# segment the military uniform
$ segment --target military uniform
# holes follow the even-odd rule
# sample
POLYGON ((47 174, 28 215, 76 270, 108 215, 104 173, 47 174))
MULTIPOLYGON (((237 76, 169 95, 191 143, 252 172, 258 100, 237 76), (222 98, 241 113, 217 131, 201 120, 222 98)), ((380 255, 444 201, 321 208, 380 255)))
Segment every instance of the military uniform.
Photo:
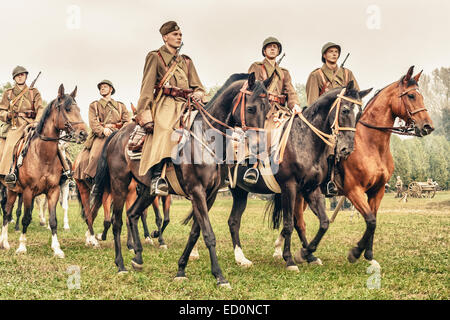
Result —
MULTIPOLYGON (((143 126, 154 121, 154 125, 153 134, 147 134, 142 151, 142 158, 140 164, 139 175, 145 175, 150 168, 159 163, 164 159, 172 156, 173 151, 177 144, 177 139, 172 138, 173 129, 181 115, 182 107, 185 102, 188 95, 193 92, 200 91, 204 93, 205 91, 192 61, 188 56, 184 55, 178 56, 174 62, 173 55, 164 45, 157 50, 149 52, 146 58, 143 74, 143 78, 141 87, 140 98, 138 102, 136 119, 139 125, 143 126), (173 74, 165 83, 161 84, 161 81, 173 63, 178 63, 173 74), (163 91, 158 101, 156 99, 161 86, 163 91)), ((171 28, 164 30, 164 24, 160 31, 163 36, 179 27, 171 24, 171 28)))
MULTIPOLYGON (((92 131, 91 133, 92 137, 86 149, 89 149, 89 159, 87 167, 84 171, 84 177, 80 169, 75 171, 75 178, 79 179, 83 179, 87 176, 93 178, 95 177, 98 162, 100 158, 103 147, 107 137, 105 136, 103 131, 107 127, 114 131, 118 130, 126 123, 130 121, 130 116, 126 107, 123 103, 112 99, 108 101, 104 98, 98 100, 91 103, 89 107, 89 125, 92 131)), ((113 89, 112 94, 114 94, 115 90, 111 82, 106 80, 99 83, 98 88, 103 83, 110 85, 113 89)))
POLYGON ((323 55, 329 48, 333 47, 337 47, 340 54, 340 46, 333 43, 326 43, 322 49, 322 62, 324 62, 321 68, 315 69, 309 76, 306 85, 307 102, 309 106, 316 101, 319 97, 321 95, 331 89, 342 87, 347 85, 349 81, 354 80, 355 89, 359 90, 358 84, 353 74, 349 69, 345 68, 338 68, 336 75, 333 75, 335 71, 330 69, 326 64, 323 55))
MULTIPOLYGON (((43 109, 41 96, 39 92, 36 88, 29 89, 25 84, 21 90, 16 84, 13 88, 7 90, 3 93, 2 100, 0 103, 0 121, 10 125, 7 131, 6 138, 0 138, 0 152, 1 156, 0 165, 0 175, 7 175, 10 171, 11 166, 13 159, 13 153, 16 143, 23 137, 26 126, 39 121, 42 115, 43 109), (23 89, 28 91, 19 99, 15 102, 11 110, 10 102, 20 95, 23 89), (14 113, 10 113, 12 109, 14 113), (11 119, 13 115, 15 119, 11 119)), ((28 73, 25 68, 17 66, 13 72, 13 80, 17 74, 24 73, 28 73)))

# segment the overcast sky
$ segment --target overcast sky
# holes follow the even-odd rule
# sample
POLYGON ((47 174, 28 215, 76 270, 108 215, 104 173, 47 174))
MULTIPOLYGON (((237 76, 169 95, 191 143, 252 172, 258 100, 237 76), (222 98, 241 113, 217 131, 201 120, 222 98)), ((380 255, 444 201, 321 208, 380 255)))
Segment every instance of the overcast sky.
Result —
POLYGON ((321 65, 320 51, 323 44, 332 41, 342 45, 342 58, 351 53, 346 65, 355 75, 362 89, 372 87, 378 89, 400 78, 414 64, 417 72, 424 68, 425 74, 440 66, 449 67, 450 49, 450 2, 446 0, 409 1, 361 0, 284 1, 186 0, 157 1, 131 0, 126 1, 88 0, 7 1, 0 0, 2 41, 0 68, 0 84, 11 80, 11 71, 17 65, 23 65, 30 71, 28 85, 40 70, 41 76, 36 86, 46 101, 55 99, 60 82, 70 91, 78 85, 78 103, 82 110, 82 116, 87 122, 88 104, 99 98, 96 84, 103 79, 111 79, 116 89, 115 99, 124 102, 127 106, 138 101, 145 57, 149 51, 159 48, 163 43, 158 30, 163 23, 169 20, 177 21, 183 33, 183 52, 192 58, 203 83, 207 87, 221 84, 233 73, 246 72, 252 62, 262 60, 261 45, 266 36, 276 36, 281 42, 286 56, 282 63, 290 72, 294 83, 305 83, 310 72, 321 65))

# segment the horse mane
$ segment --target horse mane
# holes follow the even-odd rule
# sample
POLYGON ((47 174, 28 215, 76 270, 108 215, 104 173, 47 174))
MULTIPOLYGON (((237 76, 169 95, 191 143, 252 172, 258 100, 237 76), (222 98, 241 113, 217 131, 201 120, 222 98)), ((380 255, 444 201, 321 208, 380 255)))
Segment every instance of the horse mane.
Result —
MULTIPOLYGON (((333 89, 322 95, 311 105, 304 110, 303 114, 308 118, 313 119, 318 112, 319 112, 321 108, 324 104, 329 103, 330 96, 337 96, 337 94, 343 89, 341 88, 335 88, 337 89, 333 89)), ((331 108, 331 103, 330 106, 331 108)))
MULTIPOLYGON (((45 108, 36 128, 36 134, 41 134, 44 127, 46 121, 49 117, 51 113, 53 106, 59 98, 56 98, 49 103, 46 108, 45 108)), ((62 107, 67 108, 71 106, 74 100, 70 95, 66 94, 65 94, 63 100, 64 98, 64 103, 62 107)))
POLYGON ((244 73, 235 73, 237 74, 232 74, 225 82, 222 86, 215 94, 211 100, 205 105, 205 109, 209 109, 214 103, 221 94, 233 83, 237 81, 242 80, 248 79, 249 75, 250 74, 244 73))

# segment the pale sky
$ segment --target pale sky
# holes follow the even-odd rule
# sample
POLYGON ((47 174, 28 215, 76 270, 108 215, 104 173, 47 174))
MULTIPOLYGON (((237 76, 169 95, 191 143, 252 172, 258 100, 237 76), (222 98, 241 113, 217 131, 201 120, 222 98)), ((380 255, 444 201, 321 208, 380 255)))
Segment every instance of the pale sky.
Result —
POLYGON ((2 39, 0 69, 0 83, 12 82, 11 71, 17 65, 22 65, 30 71, 28 85, 39 71, 43 71, 36 85, 45 100, 50 101, 56 97, 59 84, 63 83, 67 92, 78 86, 77 100, 86 122, 89 103, 100 97, 96 85, 100 80, 109 79, 114 83, 117 92, 112 98, 124 102, 129 109, 130 101, 136 105, 139 95, 145 57, 149 51, 158 49, 163 43, 158 30, 163 23, 175 19, 182 30, 184 45, 182 52, 192 58, 205 87, 220 85, 233 73, 246 72, 251 63, 262 60, 261 45, 266 36, 276 36, 281 42, 286 56, 281 65, 290 71, 294 83, 305 83, 310 72, 321 65, 320 51, 323 44, 331 40, 342 46, 342 59, 350 52, 346 65, 355 75, 362 90, 371 87, 378 89, 400 78, 412 64, 416 66, 416 73, 422 69, 429 74, 433 69, 444 66, 449 68, 450 48, 450 2, 446 0, 409 1, 365 0, 280 1, 190 0, 153 1, 135 0, 124 1, 52 0, 28 1, 20 0, 10 1, 0 0, 2 39))

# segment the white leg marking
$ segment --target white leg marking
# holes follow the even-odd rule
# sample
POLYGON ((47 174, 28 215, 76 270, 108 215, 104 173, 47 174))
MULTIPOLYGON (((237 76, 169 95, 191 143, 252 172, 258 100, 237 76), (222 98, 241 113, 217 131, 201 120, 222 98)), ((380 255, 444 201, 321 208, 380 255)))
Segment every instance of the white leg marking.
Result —
POLYGON ((197 245, 197 243, 192 250, 190 256, 189 255, 189 260, 198 260, 199 258, 199 253, 197 245))
POLYGON ((281 249, 284 240, 284 236, 283 238, 280 234, 279 236, 275 242, 275 250, 273 256, 273 257, 277 259, 281 259, 282 257, 282 247, 281 249))
POLYGON ((252 266, 252 262, 246 258, 242 250, 239 246, 236 245, 234 252, 235 256, 235 260, 237 263, 239 265, 243 267, 248 267, 252 266))
POLYGON ((0 248, 2 248, 6 250, 9 250, 10 248, 10 246, 8 242, 8 224, 6 224, 6 225, 2 227, 2 232, 0 244, 0 248))
POLYGON ((19 240, 19 247, 16 251, 16 254, 25 254, 27 251, 26 246, 27 238, 26 240, 26 235, 22 233, 19 240))
POLYGON ((64 252, 61 250, 59 242, 56 234, 52 236, 52 243, 51 248, 53 249, 54 253, 55 256, 62 259, 65 257, 64 252))

